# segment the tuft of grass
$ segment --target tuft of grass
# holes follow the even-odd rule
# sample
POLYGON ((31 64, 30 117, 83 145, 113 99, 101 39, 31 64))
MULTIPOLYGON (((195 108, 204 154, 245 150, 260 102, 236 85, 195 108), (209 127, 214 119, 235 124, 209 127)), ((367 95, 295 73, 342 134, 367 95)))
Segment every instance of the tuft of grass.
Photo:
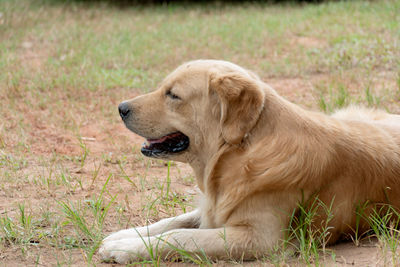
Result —
POLYGON ((0 150, 0 167, 3 168, 7 168, 13 171, 17 171, 27 167, 28 163, 27 163, 26 159, 22 158, 15 157, 15 156, 11 154, 7 154, 4 152, 0 150))
POLYGON ((303 201, 298 204, 298 208, 292 213, 289 224, 289 228, 285 232, 286 238, 285 236, 284 246, 293 245, 301 260, 302 259, 307 265, 311 265, 319 266, 321 263, 320 252, 324 255, 329 253, 334 256, 333 252, 327 250, 326 246, 328 243, 330 236, 330 228, 329 224, 333 217, 332 208, 334 200, 328 206, 316 197, 312 197, 307 201, 303 201))
POLYGON ((381 98, 378 96, 374 95, 370 86, 367 86, 365 89, 365 100, 367 103, 369 107, 379 107, 381 102, 381 98))
POLYGON ((99 195, 91 199, 85 201, 84 205, 80 202, 75 204, 73 203, 60 201, 59 204, 62 209, 62 212, 65 216, 65 220, 62 225, 71 225, 74 227, 76 234, 74 238, 69 237, 65 240, 68 244, 72 242, 73 246, 77 246, 85 249, 87 262, 92 262, 93 255, 100 245, 103 236, 102 232, 105 219, 111 206, 115 200, 116 196, 112 197, 108 204, 104 199, 104 195, 108 183, 110 180, 111 174, 107 179, 99 195), (87 213, 87 210, 91 211, 91 215, 87 213), (89 223, 88 218, 92 218, 89 223))
POLYGON ((1 245, 15 247, 20 249, 22 255, 25 257, 29 254, 29 251, 32 246, 36 246, 44 240, 48 236, 48 232, 43 229, 44 223, 44 219, 35 218, 32 213, 27 211, 25 203, 19 203, 18 206, 17 212, 14 217, 9 216, 7 212, 1 215, 0 216, 0 248, 1 250, 1 245))
POLYGON ((192 207, 191 201, 192 197, 187 195, 181 194, 177 192, 171 191, 171 175, 170 177, 171 162, 167 162, 167 174, 165 183, 157 181, 156 182, 151 193, 147 198, 145 206, 143 208, 147 218, 152 217, 161 218, 160 213, 166 214, 168 216, 176 216, 180 212, 186 213, 189 207, 192 207))
POLYGON ((0 217, 0 228, 2 231, 2 235, 0 238, 0 240, 4 241, 10 244, 19 244, 26 245, 30 243, 34 238, 35 234, 33 231, 33 225, 32 216, 25 213, 25 204, 19 204, 18 207, 19 212, 18 221, 16 221, 8 216, 6 212, 4 216, 0 217))
POLYGON ((353 103, 364 105, 370 107, 382 107, 383 97, 377 94, 371 84, 372 83, 367 83, 363 90, 363 95, 359 94, 350 93, 350 89, 344 84, 340 82, 339 83, 335 82, 336 83, 322 84, 317 84, 314 89, 318 97, 317 97, 319 108, 323 111, 327 113, 331 113, 337 110, 345 107, 353 103))
POLYGON ((397 78, 397 88, 396 92, 397 90, 396 95, 397 101, 400 101, 400 70, 397 78))
POLYGON ((85 164, 85 162, 89 154, 89 150, 86 144, 82 138, 81 136, 78 136, 79 145, 82 151, 81 156, 79 158, 80 163, 80 167, 83 168, 85 164))
POLYGON ((134 182, 126 172, 124 168, 124 165, 122 161, 118 161, 118 165, 122 174, 121 173, 121 177, 130 183, 135 190, 139 189, 135 182, 134 182))
POLYGON ((389 265, 397 266, 400 262, 399 245, 400 247, 400 214, 397 209, 390 205, 381 205, 373 209, 371 213, 367 218, 372 230, 379 241, 384 254, 385 266, 389 265), (387 262, 387 255, 389 251, 391 262, 387 262))
POLYGON ((321 88, 317 88, 317 91, 319 91, 319 106, 321 110, 328 113, 332 113, 334 110, 342 108, 348 105, 351 101, 351 97, 348 91, 348 87, 347 89, 343 84, 340 84, 335 87, 321 88))
POLYGON ((360 230, 362 227, 362 220, 364 216, 365 212, 369 205, 369 203, 367 200, 366 202, 357 204, 356 207, 355 212, 356 218, 355 227, 356 228, 352 229, 353 233, 354 234, 350 235, 350 238, 354 243, 357 247, 360 246, 360 243, 362 239, 368 235, 369 231, 362 233, 361 234, 360 230))

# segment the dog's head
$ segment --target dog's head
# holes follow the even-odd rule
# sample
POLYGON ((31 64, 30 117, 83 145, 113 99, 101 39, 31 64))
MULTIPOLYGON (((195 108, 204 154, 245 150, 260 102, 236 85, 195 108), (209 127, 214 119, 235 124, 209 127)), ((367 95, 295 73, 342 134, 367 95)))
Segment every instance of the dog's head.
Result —
POLYGON ((240 144, 245 136, 249 133, 256 123, 263 108, 264 102, 264 92, 262 88, 260 79, 252 73, 238 66, 228 62, 213 60, 197 60, 182 65, 164 79, 157 91, 122 102, 119 106, 119 112, 127 128, 147 139, 147 143, 142 147, 142 153, 147 156, 188 162, 194 156, 199 156, 201 151, 206 152, 210 156, 221 144, 226 143, 234 145, 240 144))

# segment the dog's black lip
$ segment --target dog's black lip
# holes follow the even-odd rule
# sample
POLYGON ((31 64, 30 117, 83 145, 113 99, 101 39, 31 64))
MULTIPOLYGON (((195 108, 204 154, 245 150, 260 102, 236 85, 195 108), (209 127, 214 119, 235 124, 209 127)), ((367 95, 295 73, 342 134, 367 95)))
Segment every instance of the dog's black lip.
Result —
POLYGON ((147 139, 150 145, 143 144, 141 151, 143 155, 150 157, 161 157, 165 156, 169 154, 176 154, 185 151, 189 147, 190 141, 188 137, 184 133, 177 131, 179 132, 173 132, 162 137, 158 139, 147 139))

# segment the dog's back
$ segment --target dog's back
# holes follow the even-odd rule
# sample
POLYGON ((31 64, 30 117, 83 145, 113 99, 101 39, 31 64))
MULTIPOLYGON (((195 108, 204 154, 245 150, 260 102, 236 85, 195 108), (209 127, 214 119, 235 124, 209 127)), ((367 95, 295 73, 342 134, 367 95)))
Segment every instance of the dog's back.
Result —
POLYGON ((361 107, 351 106, 350 107, 340 110, 333 114, 332 117, 341 121, 349 128, 359 143, 349 147, 350 152, 349 155, 355 155, 347 159, 349 168, 349 176, 343 177, 342 181, 338 183, 333 183, 329 189, 322 196, 326 203, 332 197, 336 197, 335 202, 342 202, 333 222, 338 229, 335 232, 332 241, 339 238, 340 231, 346 233, 351 229, 346 226, 354 226, 359 215, 364 222, 359 226, 361 231, 366 231, 370 227, 364 219, 368 217, 373 208, 379 210, 382 205, 391 204, 395 209, 400 210, 400 190, 399 186, 400 180, 400 116, 388 113, 381 110, 371 109, 361 107), (360 214, 356 214, 354 210, 359 210, 360 214), (365 209, 361 212, 361 208, 365 209))
MULTIPOLYGON (((371 124, 381 129, 394 141, 395 145, 400 146, 400 115, 390 114, 384 111, 375 109, 371 109, 357 106, 351 106, 340 110, 333 114, 332 117, 342 120, 349 121, 359 121, 371 124)), ((400 157, 400 149, 398 149, 397 152, 400 157)))

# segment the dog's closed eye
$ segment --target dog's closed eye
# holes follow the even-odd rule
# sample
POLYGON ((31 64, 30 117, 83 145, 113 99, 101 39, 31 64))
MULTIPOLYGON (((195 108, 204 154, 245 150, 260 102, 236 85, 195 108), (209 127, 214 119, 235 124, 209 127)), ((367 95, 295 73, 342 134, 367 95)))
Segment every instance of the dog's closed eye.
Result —
POLYGON ((166 91, 166 96, 167 96, 172 99, 175 100, 181 100, 181 98, 177 95, 173 93, 172 93, 171 89, 170 89, 166 91))

